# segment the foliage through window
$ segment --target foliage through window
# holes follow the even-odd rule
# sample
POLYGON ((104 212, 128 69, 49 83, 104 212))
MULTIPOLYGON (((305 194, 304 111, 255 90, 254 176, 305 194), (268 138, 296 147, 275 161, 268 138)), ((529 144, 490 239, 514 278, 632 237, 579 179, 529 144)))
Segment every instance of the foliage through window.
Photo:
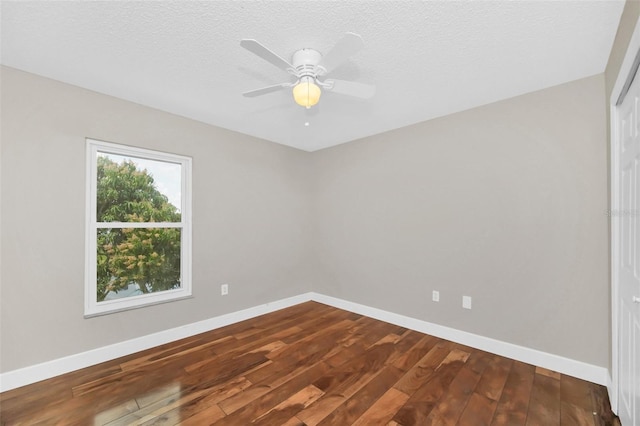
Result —
POLYGON ((88 140, 88 217, 87 232, 89 236, 87 259, 86 315, 100 314, 185 297, 191 295, 190 276, 190 179, 191 159, 186 157, 88 140))

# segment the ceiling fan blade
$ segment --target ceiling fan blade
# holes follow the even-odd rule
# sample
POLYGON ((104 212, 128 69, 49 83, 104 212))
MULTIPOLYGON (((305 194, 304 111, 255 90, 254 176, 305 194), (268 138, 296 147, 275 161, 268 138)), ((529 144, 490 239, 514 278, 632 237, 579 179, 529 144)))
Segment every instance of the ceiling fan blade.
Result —
POLYGON ((329 72, 336 68, 364 47, 364 43, 361 37, 358 34, 347 32, 343 38, 338 41, 335 45, 322 59, 319 65, 329 72))
POLYGON ((280 83, 280 84, 269 86, 262 88, 242 93, 243 96, 248 97, 255 97, 274 92, 278 91, 282 89, 291 87, 292 85, 289 83, 280 83))
POLYGON ((334 93, 356 97, 364 99, 372 98, 375 94, 376 88, 375 86, 356 82, 341 80, 335 80, 326 80, 325 83, 333 84, 330 91, 334 93))
POLYGON ((257 41, 253 39, 242 39, 240 43, 241 46, 265 60, 269 62, 279 68, 286 71, 293 68, 291 64, 284 59, 261 44, 257 41))

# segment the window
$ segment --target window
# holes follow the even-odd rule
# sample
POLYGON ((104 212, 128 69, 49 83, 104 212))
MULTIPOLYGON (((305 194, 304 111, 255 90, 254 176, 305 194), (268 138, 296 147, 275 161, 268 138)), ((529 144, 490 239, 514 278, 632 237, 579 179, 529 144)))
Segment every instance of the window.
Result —
POLYGON ((189 297, 191 292, 191 159, 187 157, 108 143, 87 139, 87 238, 85 304, 85 316, 91 316, 189 297))

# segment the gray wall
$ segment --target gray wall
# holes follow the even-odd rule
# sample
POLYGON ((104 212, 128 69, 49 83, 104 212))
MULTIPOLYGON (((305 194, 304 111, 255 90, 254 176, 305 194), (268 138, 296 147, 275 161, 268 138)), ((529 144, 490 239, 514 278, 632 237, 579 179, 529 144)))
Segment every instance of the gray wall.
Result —
POLYGON ((8 68, 2 68, 1 193, 2 212, 1 329, 2 346, 0 371, 4 372, 291 296, 310 290, 307 222, 309 216, 308 157, 304 152, 221 129, 8 68), (85 224, 85 137, 178 153, 193 157, 193 298, 186 300, 89 319, 83 318, 85 224), (219 284, 229 282, 231 295, 221 298, 219 284))
POLYGON ((603 75, 599 75, 316 152, 313 158, 317 179, 314 198, 316 217, 314 256, 321 266, 313 288, 321 293, 605 367, 609 361, 609 298, 607 250, 607 154, 603 75), (461 306, 462 295, 473 296, 473 310, 463 310, 461 306), (431 290, 440 290, 440 303, 431 302, 431 290))
POLYGON ((4 372, 290 296, 311 290, 598 365, 608 366, 608 308, 605 83, 600 75, 309 154, 7 68, 2 68, 1 225, 1 320, 2 346, 0 371, 4 372), (194 176, 194 298, 90 319, 83 319, 85 137, 192 155, 194 176), (231 294, 223 299, 217 290, 220 283, 231 282, 231 294), (473 310, 461 309, 462 294, 473 296, 473 310), (432 289, 441 291, 441 303, 430 302, 432 289))

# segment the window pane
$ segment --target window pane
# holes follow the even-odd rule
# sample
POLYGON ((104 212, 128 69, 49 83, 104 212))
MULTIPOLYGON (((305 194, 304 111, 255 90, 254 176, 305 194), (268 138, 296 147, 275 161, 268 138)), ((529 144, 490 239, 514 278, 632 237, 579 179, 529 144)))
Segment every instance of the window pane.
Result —
POLYGON ((97 302, 145 294, 177 289, 181 288, 181 228, 102 228, 97 230, 97 302))
POLYGON ((145 159, 107 153, 97 152, 97 222, 181 222, 181 165, 164 161, 145 159))

